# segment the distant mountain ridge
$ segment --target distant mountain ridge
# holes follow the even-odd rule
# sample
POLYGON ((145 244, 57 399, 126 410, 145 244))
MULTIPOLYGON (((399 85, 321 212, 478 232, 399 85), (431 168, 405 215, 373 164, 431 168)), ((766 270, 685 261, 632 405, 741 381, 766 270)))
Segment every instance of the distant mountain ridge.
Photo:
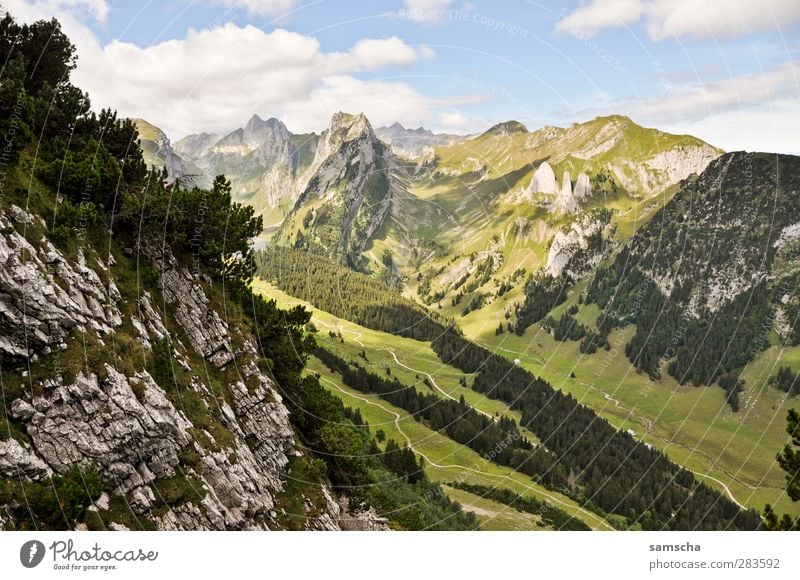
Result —
POLYGON ((408 129, 396 122, 389 126, 375 129, 376 136, 390 146, 396 154, 406 157, 414 158, 423 155, 425 151, 433 147, 443 146, 465 140, 470 136, 451 134, 437 134, 422 127, 415 129, 408 129))
POLYGON ((147 164, 161 168, 166 168, 170 178, 190 172, 182 157, 176 153, 167 135, 159 128, 140 118, 135 118, 133 121, 138 131, 144 160, 147 164))
MULTIPOLYGON (((503 121, 477 136, 440 135, 423 128, 407 129, 398 123, 375 130, 363 114, 353 115, 341 112, 334 115, 328 128, 321 134, 293 135, 280 120, 252 115, 244 126, 221 136, 205 133, 186 136, 173 146, 158 128, 143 124, 143 149, 152 152, 151 160, 167 167, 172 177, 180 171, 195 174, 198 185, 206 185, 219 173, 231 179, 234 199, 253 206, 270 230, 278 232, 275 242, 300 247, 311 247, 360 269, 386 269, 385 259, 373 252, 365 254, 376 240, 393 245, 392 277, 402 276, 413 260, 436 247, 443 256, 451 255, 447 240, 465 227, 474 210, 482 213, 481 221, 512 206, 517 229, 539 214, 570 223, 587 208, 609 203, 609 196, 642 199, 675 187, 685 178, 701 172, 722 151, 691 136, 672 135, 639 126, 625 116, 601 117, 564 128, 548 126, 530 132, 520 121, 503 121), (437 242, 419 238, 420 231, 437 231, 437 242), (429 188, 435 194, 418 195, 429 188)), ((445 293, 457 287, 453 265, 445 265, 430 283, 445 293)), ((493 221, 498 237, 507 226, 505 219, 493 221)), ((549 243, 557 231, 553 228, 536 244, 549 243)), ((479 254, 497 252, 484 246, 476 249, 479 254)), ((558 264, 565 258, 554 256, 558 264)))

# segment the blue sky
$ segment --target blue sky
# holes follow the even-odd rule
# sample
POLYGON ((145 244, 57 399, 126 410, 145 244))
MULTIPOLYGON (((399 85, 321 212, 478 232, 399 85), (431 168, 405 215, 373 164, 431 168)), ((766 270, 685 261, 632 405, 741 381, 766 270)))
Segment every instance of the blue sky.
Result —
POLYGON ((698 136, 724 148, 800 152, 800 13, 793 0, 579 0, 560 2, 532 2, 524 0, 375 0, 371 2, 334 0, 182 0, 142 2, 130 0, 10 0, 1 3, 21 20, 57 15, 78 47, 79 65, 73 80, 90 93, 95 107, 110 106, 129 116, 141 116, 164 129, 174 139, 195 131, 223 132, 244 124, 253 113, 281 118, 294 132, 323 130, 334 111, 365 112, 375 126, 398 122, 458 133, 482 131, 497 122, 516 118, 533 129, 545 124, 566 125, 610 113, 624 114, 645 125, 698 136))

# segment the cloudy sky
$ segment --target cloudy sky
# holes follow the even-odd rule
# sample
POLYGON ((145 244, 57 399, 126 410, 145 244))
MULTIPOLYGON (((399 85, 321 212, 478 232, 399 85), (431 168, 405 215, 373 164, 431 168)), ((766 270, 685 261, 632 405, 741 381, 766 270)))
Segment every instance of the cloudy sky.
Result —
POLYGON ((545 124, 565 125, 609 113, 626 114, 641 124, 673 132, 694 134, 727 150, 746 149, 800 153, 800 11, 795 0, 541 0, 371 0, 0 0, 1 5, 22 21, 57 16, 78 48, 79 64, 73 80, 90 94, 95 108, 113 107, 125 115, 142 117, 164 129, 173 140, 194 131, 223 132, 244 124, 253 113, 281 118, 293 132, 321 131, 334 111, 365 112, 375 126, 394 123, 460 133, 480 131, 499 121, 518 119, 532 129, 545 124))

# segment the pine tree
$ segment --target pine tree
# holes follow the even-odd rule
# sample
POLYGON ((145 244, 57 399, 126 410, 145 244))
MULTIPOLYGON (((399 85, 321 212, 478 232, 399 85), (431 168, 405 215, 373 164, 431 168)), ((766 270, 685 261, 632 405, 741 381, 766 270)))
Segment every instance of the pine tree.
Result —
MULTIPOLYGON (((800 414, 796 409, 791 409, 788 414, 787 421, 787 431, 791 437, 791 444, 786 444, 782 453, 778 454, 777 460, 782 469, 786 472, 787 494, 793 502, 800 501, 800 414)), ((765 508, 764 519, 766 529, 788 531, 800 531, 800 516, 793 520, 787 513, 780 518, 775 513, 771 505, 767 504, 765 508)))

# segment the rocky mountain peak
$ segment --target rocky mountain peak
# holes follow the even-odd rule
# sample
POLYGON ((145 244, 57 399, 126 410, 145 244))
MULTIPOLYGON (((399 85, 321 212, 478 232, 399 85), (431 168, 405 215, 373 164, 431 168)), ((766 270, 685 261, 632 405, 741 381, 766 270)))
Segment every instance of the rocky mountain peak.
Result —
POLYGON ((520 133, 527 133, 528 131, 527 127, 520 122, 513 120, 500 123, 493 126, 484 133, 484 135, 505 136, 520 133))
POLYGON ((332 116, 328 132, 329 137, 336 137, 341 140, 348 141, 365 137, 374 138, 374 133, 371 125, 365 115, 361 113, 354 115, 339 111, 332 116))

